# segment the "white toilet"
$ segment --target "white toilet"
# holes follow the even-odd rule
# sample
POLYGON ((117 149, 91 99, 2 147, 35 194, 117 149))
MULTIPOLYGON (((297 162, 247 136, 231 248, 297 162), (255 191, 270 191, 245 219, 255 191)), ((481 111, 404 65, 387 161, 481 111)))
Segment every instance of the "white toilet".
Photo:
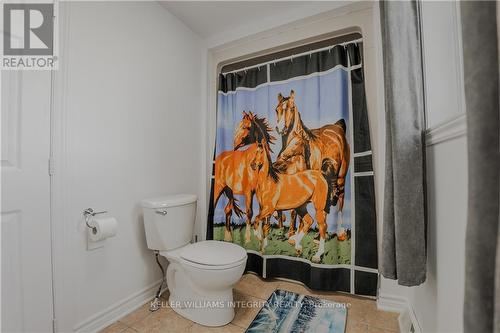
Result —
POLYGON ((167 271, 167 283, 170 294, 169 302, 173 310, 185 317, 199 324, 209 326, 222 326, 232 321, 234 314, 232 287, 241 277, 245 268, 247 257, 246 251, 241 247, 235 244, 218 241, 206 241, 190 244, 192 237, 196 211, 196 195, 181 194, 142 200, 147 244, 149 249, 156 250, 170 261, 167 271))

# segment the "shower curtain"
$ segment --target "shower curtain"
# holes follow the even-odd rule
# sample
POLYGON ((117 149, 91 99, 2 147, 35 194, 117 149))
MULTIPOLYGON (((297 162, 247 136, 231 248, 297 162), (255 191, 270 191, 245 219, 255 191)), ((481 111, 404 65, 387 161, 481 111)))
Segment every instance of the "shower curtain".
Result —
POLYGON ((239 71, 219 74, 216 140, 207 238, 237 243, 248 251, 247 271, 255 272, 265 278, 279 277, 300 281, 312 289, 349 292, 355 294, 375 296, 378 283, 378 270, 374 176, 364 83, 362 39, 274 61, 239 71))

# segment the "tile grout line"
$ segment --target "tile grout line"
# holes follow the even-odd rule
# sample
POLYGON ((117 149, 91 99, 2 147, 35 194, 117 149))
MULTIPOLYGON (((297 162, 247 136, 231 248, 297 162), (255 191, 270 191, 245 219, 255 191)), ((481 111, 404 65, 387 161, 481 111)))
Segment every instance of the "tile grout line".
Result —
POLYGON ((244 327, 232 322, 228 323, 243 329, 247 329, 249 327, 244 327))
MULTIPOLYGON (((370 328, 375 328, 375 329, 383 331, 385 333, 399 333, 398 331, 392 330, 386 328, 382 328, 377 326, 371 325, 361 321, 357 320, 351 320, 350 323, 351 325, 356 324, 360 324, 364 326, 369 329, 370 328)), ((347 331, 347 322, 346 324, 346 333, 347 331)))
POLYGON ((381 330, 388 332, 388 333, 397 332, 397 331, 384 327, 377 326, 362 320, 354 320, 355 322, 363 324, 368 326, 369 327, 375 328, 381 330))

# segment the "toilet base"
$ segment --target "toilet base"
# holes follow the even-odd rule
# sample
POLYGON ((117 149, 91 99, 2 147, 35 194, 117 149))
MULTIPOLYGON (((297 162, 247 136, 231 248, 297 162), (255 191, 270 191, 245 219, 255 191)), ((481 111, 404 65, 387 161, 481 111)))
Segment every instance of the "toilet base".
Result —
POLYGON ((162 253, 169 261, 169 265, 166 272, 167 284, 170 292, 169 303, 171 307, 175 312, 188 319, 196 323, 206 326, 222 326, 228 324, 233 320, 235 313, 234 309, 235 303, 233 300, 233 287, 240 279, 244 271, 246 264, 246 253, 242 260, 227 267, 214 269, 214 265, 202 265, 182 260, 179 255, 179 251, 174 250, 162 253))
POLYGON ((227 291, 218 293, 216 297, 207 297, 206 295, 201 299, 199 294, 195 297, 178 297, 175 293, 171 293, 169 299, 169 304, 174 311, 180 315, 198 324, 213 327, 226 325, 233 320, 235 313, 233 304, 232 289, 227 291))

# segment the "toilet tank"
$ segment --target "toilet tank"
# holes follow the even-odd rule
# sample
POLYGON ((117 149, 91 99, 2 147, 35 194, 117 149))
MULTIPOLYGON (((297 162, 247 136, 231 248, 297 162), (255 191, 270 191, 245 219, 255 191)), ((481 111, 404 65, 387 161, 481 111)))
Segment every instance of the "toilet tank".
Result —
POLYGON ((163 251, 170 250, 181 247, 189 243, 192 239, 196 213, 196 203, 197 199, 196 195, 188 194, 178 194, 142 200, 141 205, 143 210, 145 231, 148 249, 163 251))

